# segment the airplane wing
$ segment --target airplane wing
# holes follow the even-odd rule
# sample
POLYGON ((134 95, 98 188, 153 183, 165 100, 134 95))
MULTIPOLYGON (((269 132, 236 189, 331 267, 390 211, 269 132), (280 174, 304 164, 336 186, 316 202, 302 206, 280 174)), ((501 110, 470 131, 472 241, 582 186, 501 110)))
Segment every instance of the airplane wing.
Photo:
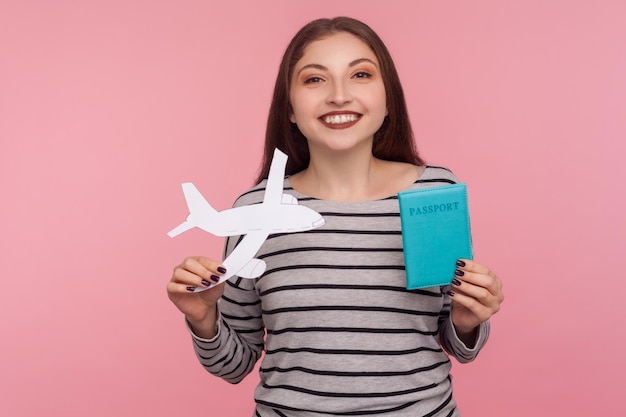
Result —
POLYGON ((283 183, 286 164, 288 159, 286 154, 277 149, 275 149, 268 177, 267 185, 265 191, 263 203, 267 203, 280 204, 283 192, 283 183))
POLYGON ((246 278, 250 278, 259 276, 265 271, 265 264, 262 260, 255 259, 256 254, 270 233, 263 231, 250 231, 223 262, 223 264, 226 268, 228 277, 222 276, 224 280, 231 276, 236 275, 246 278), (256 273, 256 276, 251 276, 256 273))

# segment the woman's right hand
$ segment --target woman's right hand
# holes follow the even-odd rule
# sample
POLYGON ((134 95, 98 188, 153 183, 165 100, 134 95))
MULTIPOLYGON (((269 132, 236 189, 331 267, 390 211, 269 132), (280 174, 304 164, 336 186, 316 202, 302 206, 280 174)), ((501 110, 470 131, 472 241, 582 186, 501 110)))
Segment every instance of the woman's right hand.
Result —
POLYGON ((199 292, 193 292, 196 287, 206 288, 218 281, 220 276, 227 271, 222 264, 210 258, 198 256, 186 258, 182 263, 174 268, 172 277, 167 286, 168 297, 180 311, 184 314, 198 336, 205 337, 213 335, 217 318, 217 303, 225 289, 223 283, 199 292))

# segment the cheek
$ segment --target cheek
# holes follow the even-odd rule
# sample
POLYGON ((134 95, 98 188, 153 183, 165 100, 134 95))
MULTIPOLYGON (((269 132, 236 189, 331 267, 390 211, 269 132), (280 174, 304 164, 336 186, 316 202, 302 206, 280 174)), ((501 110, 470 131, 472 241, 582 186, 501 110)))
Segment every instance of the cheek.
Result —
POLYGON ((385 91, 383 90, 377 94, 372 97, 372 106, 373 112, 375 112, 377 116, 384 118, 388 115, 388 107, 387 105, 385 91))
POLYGON ((382 85, 377 88, 371 88, 362 92, 365 96, 361 96, 367 101, 367 106, 370 110, 371 113, 377 114, 383 113, 383 117, 387 115, 388 109, 387 110, 386 93, 385 89, 382 85))
POLYGON ((383 89, 382 94, 380 92, 370 98, 372 98, 370 109, 370 114, 376 125, 377 130, 381 128, 388 113, 388 109, 386 100, 386 96, 383 89))
POLYGON ((302 115, 301 106, 298 106, 296 102, 295 106, 294 104, 290 104, 289 117, 289 121, 290 119, 291 123, 297 124, 298 120, 302 119, 302 115))
POLYGON ((301 96, 295 95, 291 95, 290 100, 289 120, 293 123, 298 123, 298 121, 302 122, 306 118, 312 113, 311 107, 307 100, 301 96))

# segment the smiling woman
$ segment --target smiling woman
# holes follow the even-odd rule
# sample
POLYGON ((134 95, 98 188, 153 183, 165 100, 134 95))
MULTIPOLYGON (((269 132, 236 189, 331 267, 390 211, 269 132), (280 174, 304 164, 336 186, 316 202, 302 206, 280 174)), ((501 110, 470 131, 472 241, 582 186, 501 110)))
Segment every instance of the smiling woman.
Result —
MULTIPOLYGON (((338 44, 341 39, 356 45, 352 58, 347 58, 347 65, 352 69, 353 85, 362 78, 365 83, 371 82, 371 78, 381 78, 384 90, 385 116, 380 127, 374 134, 373 155, 383 160, 400 161, 419 166, 424 165, 414 146, 413 135, 402 88, 394 63, 387 48, 378 35, 366 25, 353 19, 345 18, 336 19, 320 19, 302 28, 294 37, 284 53, 276 80, 273 99, 270 108, 265 138, 265 148, 262 167, 256 182, 267 177, 273 150, 279 148, 287 151, 289 158, 286 174, 294 174, 308 167, 310 158, 308 140, 293 121, 293 112, 291 90, 296 82, 305 82, 297 72, 308 65, 319 71, 328 71, 323 62, 332 59, 333 55, 326 56, 319 49, 319 42, 338 37, 328 44, 338 44), (302 61, 305 53, 320 55, 325 60, 320 62, 302 61), (317 48, 308 48, 314 46, 317 42, 317 48), (283 116, 289 114, 289 119, 283 116)), ((324 81, 324 77, 316 73, 318 77, 308 80, 316 88, 315 84, 324 81)), ((338 56, 336 62, 346 66, 346 59, 338 56)), ((333 54, 341 54, 346 51, 335 50, 333 54)))
MULTIPOLYGON (((281 58, 291 38, 304 24, 323 15, 351 14, 373 26, 391 51, 402 82, 420 155, 431 164, 445 164, 470 187, 473 244, 477 258, 506 279, 507 301, 492 320, 490 340, 468 367, 451 358, 455 400, 464 417, 620 416, 626 332, 618 320, 626 315, 626 281, 619 272, 626 245, 626 204, 619 178, 625 178, 626 96, 626 2, 611 0, 581 1, 415 1, 320 0, 309 8, 294 0, 254 1, 161 0, 151 1, 96 0, 85 2, 23 0, 0 2, 0 39, 11 39, 0 47, 0 98, 1 280, 0 416, 134 416, 251 416, 262 363, 264 383, 277 385, 270 375, 289 369, 296 376, 334 369, 303 363, 279 367, 263 361, 239 384, 232 386, 205 372, 193 355, 183 316, 163 295, 173 267, 191 253, 223 259, 223 240, 195 230, 173 240, 165 234, 187 214, 180 183, 192 180, 217 210, 230 209, 237 195, 256 184, 269 106, 281 58), (602 283, 597 296, 590 280, 602 283)), ((283 248, 260 254, 274 272, 259 281, 276 278, 282 260, 292 282, 260 293, 264 300, 277 302, 263 319, 274 357, 286 349, 299 349, 300 358, 323 358, 310 350, 323 348, 304 327, 275 326, 264 319, 311 318, 302 308, 316 304, 283 305, 272 295, 318 296, 317 313, 329 319, 316 328, 330 342, 349 339, 348 330, 369 330, 374 352, 389 348, 414 315, 386 312, 389 323, 367 322, 368 316, 346 308, 362 296, 370 311, 404 293, 388 284, 393 256, 393 212, 361 202, 343 202, 323 212, 332 228, 316 234, 303 233, 283 248), (343 310, 321 311, 330 290, 341 291, 343 310), (324 263, 342 270, 324 269, 306 254, 322 250, 326 246, 324 263), (345 274, 355 277, 351 290, 345 282, 321 282, 345 274), (343 316, 354 318, 353 326, 339 329, 343 316), (352 204, 359 206, 354 217, 345 214, 352 204)), ((276 106, 281 150, 308 144, 288 117, 289 76, 280 79, 281 106, 276 106)), ((375 53, 385 82, 389 115, 383 129, 402 130, 402 114, 393 108, 399 90, 390 83, 388 63, 375 42, 352 27, 375 53)), ((404 370, 395 356, 369 355, 374 372, 404 370)), ((423 168, 418 182, 446 178, 445 169, 423 168)), ((353 378, 346 376, 326 391, 342 396, 353 378)), ((357 355, 335 353, 333 363, 350 364, 357 355)), ((318 25, 303 44, 330 34, 318 25)), ((298 155, 292 148, 293 175, 309 165, 294 163, 298 155)), ((376 148, 380 160, 401 160, 376 148)), ((287 188, 303 204, 309 199, 287 188)), ((281 243, 279 236, 269 236, 268 244, 281 243)))
MULTIPOLYGON (((338 33, 313 42, 308 45, 303 56, 297 63, 290 84, 291 122, 296 124, 299 130, 307 139, 311 155, 327 150, 344 151, 362 147, 364 152, 371 153, 374 134, 380 129, 387 114, 385 88, 376 56, 366 43, 350 33, 338 33)), ((315 169, 315 158, 311 158, 308 169, 315 169)))
MULTIPOLYGON (((189 257, 175 269, 167 290, 171 301, 185 314, 197 357, 207 371, 235 384, 249 374, 265 351, 260 370, 261 381, 255 392, 256 416, 295 416, 331 414, 450 417, 459 414, 452 393, 449 354, 461 362, 472 361, 489 338, 489 318, 498 310, 503 298, 500 279, 485 266, 468 260, 457 260, 452 292, 450 285, 419 290, 407 290, 397 192, 457 182, 455 175, 443 168, 425 167, 416 153, 402 92, 392 60, 379 38, 366 24, 348 17, 314 20, 297 33, 285 52, 275 88, 266 135, 264 166, 258 185, 238 198, 235 208, 259 204, 268 190, 269 156, 280 147, 292 161, 280 192, 324 216, 323 226, 306 232, 268 235, 256 255, 267 267, 260 277, 235 275, 219 286, 208 283, 232 274, 227 265, 206 257, 189 257)), ((246 238, 228 237, 226 244, 227 257, 246 244, 246 238)))

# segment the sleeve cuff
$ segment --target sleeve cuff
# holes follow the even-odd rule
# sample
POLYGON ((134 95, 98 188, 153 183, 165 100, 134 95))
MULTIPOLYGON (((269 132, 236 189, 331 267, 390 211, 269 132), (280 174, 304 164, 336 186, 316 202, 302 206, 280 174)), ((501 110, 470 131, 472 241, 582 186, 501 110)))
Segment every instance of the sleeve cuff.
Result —
POLYGON ((457 354, 457 359, 462 363, 468 362, 474 359, 482 348, 486 343, 490 332, 490 322, 486 321, 480 324, 477 329, 476 336, 473 347, 468 347, 458 336, 451 317, 448 317, 449 325, 452 330, 453 337, 452 344, 455 346, 457 354))
POLYGON ((202 344, 214 344, 220 339, 221 333, 221 315, 218 309, 218 316, 216 322, 216 335, 210 339, 206 339, 199 336, 195 334, 188 321, 185 316, 185 325, 188 331, 191 335, 194 340, 202 344))

